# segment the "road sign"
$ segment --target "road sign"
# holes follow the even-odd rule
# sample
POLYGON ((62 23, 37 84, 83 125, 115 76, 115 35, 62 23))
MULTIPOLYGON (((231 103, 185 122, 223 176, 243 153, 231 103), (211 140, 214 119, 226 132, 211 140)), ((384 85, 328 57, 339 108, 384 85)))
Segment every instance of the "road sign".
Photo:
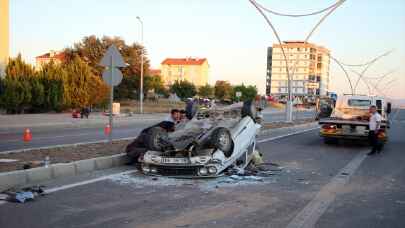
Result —
POLYGON ((237 91, 236 93, 236 97, 240 98, 242 96, 242 92, 241 91, 237 91))
POLYGON ((104 56, 100 62, 99 65, 107 67, 110 67, 112 63, 113 65, 113 67, 125 67, 126 65, 126 64, 123 59, 123 58, 118 49, 113 43, 108 49, 104 56))
POLYGON ((112 143, 113 117, 112 119, 113 111, 113 97, 114 87, 121 83, 123 77, 121 71, 116 67, 125 67, 126 63, 124 62, 123 58, 118 49, 113 43, 108 49, 104 56, 100 61, 99 65, 103 66, 108 68, 103 72, 103 80, 111 87, 110 92, 109 116, 109 123, 110 129, 108 133, 110 143, 112 143))
POLYGON ((105 83, 110 86, 116 86, 120 84, 122 80, 123 76, 120 70, 116 68, 110 68, 104 71, 102 76, 105 83), (111 75, 114 75, 112 78, 111 75), (111 72, 112 71, 114 72, 111 72))

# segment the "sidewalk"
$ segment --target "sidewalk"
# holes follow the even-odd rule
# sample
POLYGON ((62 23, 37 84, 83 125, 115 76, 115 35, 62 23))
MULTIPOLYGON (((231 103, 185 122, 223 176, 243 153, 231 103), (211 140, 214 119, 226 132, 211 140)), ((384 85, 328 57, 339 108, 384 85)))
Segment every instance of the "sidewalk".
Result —
MULTIPOLYGON (((95 126, 107 124, 109 120, 109 117, 104 115, 101 113, 91 113, 89 119, 72 118, 71 113, 62 113, 60 114, 32 114, 10 115, 0 115, 0 132, 5 131, 19 130, 25 128, 73 128, 95 126)), ((118 125, 121 124, 148 121, 157 121, 164 118, 169 114, 161 113, 157 113, 155 114, 133 114, 132 116, 128 116, 127 114, 119 116, 114 116, 114 123, 118 125)))

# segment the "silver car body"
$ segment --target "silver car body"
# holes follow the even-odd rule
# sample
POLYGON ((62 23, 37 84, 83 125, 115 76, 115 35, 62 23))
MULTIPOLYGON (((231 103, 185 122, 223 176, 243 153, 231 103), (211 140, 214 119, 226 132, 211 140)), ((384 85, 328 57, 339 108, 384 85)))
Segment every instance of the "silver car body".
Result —
MULTIPOLYGON (((252 155, 256 147, 256 137, 262 125, 257 123, 249 116, 242 117, 227 111, 241 108, 237 106, 232 106, 228 110, 224 109, 211 111, 211 114, 214 113, 215 117, 204 118, 200 112, 191 120, 174 132, 169 134, 169 138, 173 141, 182 137, 193 137, 198 133, 202 131, 209 131, 218 127, 224 127, 229 130, 233 143, 233 150, 231 156, 226 157, 222 151, 218 149, 203 149, 199 151, 194 155, 189 154, 185 155, 168 156, 161 152, 155 151, 147 151, 141 160, 142 169, 145 174, 184 177, 215 177, 221 175, 222 172, 231 166, 242 169, 246 167, 252 159, 252 155)), ((181 149, 184 148, 186 143, 182 146, 182 140, 178 140, 176 147, 181 149)))

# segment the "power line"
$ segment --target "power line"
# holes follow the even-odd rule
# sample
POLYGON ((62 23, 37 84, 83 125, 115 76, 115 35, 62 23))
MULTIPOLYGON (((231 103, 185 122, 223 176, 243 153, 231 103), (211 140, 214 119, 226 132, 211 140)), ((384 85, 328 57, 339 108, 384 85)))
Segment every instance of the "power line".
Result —
POLYGON ((367 70, 373 65, 371 64, 374 64, 377 60, 381 59, 381 58, 386 56, 393 52, 393 50, 390 50, 386 52, 379 56, 378 56, 370 61, 369 60, 369 64, 365 67, 361 73, 362 74, 358 76, 360 77, 358 78, 354 87, 354 92, 355 92, 359 82, 362 78, 367 70))
POLYGON ((293 14, 281 13, 270 9, 265 7, 262 5, 256 2, 257 6, 258 6, 263 10, 267 12, 278 16, 293 17, 304 17, 317 15, 327 11, 341 4, 347 0, 339 0, 333 4, 323 9, 316 11, 308 13, 302 14, 293 14))

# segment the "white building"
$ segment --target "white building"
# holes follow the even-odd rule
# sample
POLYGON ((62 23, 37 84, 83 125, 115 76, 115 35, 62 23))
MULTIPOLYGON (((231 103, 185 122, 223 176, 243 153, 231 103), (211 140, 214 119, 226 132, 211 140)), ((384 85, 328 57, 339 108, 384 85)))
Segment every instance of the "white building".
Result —
MULTIPOLYGON (((321 46, 301 41, 286 41, 282 44, 285 51, 291 76, 292 74, 292 93, 296 96, 307 96, 326 95, 329 90, 329 83, 330 79, 329 70, 330 63, 329 50, 321 46)), ((282 52, 281 45, 277 44, 273 44, 273 47, 268 49, 266 84, 266 94, 278 97, 284 96, 288 94, 288 78, 285 61, 282 52)))

